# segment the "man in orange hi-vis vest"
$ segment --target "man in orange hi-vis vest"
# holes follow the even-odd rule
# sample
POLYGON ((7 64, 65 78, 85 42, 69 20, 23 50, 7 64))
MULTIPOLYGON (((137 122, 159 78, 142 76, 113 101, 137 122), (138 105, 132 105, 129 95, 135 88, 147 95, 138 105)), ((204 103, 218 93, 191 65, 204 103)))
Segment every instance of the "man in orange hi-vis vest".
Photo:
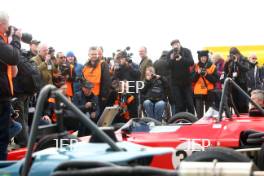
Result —
POLYGON ((104 108, 109 95, 111 84, 111 82, 109 70, 107 63, 103 61, 98 59, 98 56, 97 47, 91 47, 89 50, 89 58, 88 62, 84 65, 83 71, 83 77, 88 81, 93 84, 93 86, 92 90, 93 94, 99 97, 99 104, 101 112, 102 112, 104 108))
POLYGON ((9 127, 8 129, 9 124, 11 107, 9 100, 13 95, 13 85, 12 78, 16 76, 17 72, 17 68, 16 66, 18 63, 20 55, 20 40, 22 35, 20 30, 15 31, 11 29, 10 37, 8 42, 8 37, 6 33, 8 32, 9 22, 9 17, 7 13, 0 11, 0 86, 0 142, 0 160, 6 160, 7 154, 7 148, 9 140, 9 127))

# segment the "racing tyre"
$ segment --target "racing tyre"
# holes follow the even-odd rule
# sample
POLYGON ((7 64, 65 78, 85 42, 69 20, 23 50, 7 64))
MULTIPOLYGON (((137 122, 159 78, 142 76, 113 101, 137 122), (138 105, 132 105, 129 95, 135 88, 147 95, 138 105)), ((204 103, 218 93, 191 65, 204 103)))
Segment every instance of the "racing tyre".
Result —
POLYGON ((264 169, 264 144, 262 144, 261 149, 259 152, 258 156, 257 154, 256 164, 259 169, 263 171, 264 169))
POLYGON ((191 156, 187 157, 184 161, 205 162, 210 162, 216 159, 217 161, 222 162, 250 162, 250 159, 246 156, 234 150, 229 148, 217 147, 212 147, 205 149, 205 151, 194 152, 191 156))
POLYGON ((169 119, 168 123, 171 124, 183 124, 188 123, 186 124, 191 124, 199 120, 198 119, 197 117, 196 117, 192 114, 188 112, 178 112, 180 113, 176 113, 171 119, 169 119))

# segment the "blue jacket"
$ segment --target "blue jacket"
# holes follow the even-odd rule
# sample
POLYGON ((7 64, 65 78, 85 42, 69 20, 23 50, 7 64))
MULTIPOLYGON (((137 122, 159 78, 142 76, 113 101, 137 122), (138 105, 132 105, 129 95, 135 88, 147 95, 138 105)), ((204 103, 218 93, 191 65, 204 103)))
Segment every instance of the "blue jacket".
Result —
POLYGON ((81 111, 85 113, 87 112, 92 113, 92 112, 96 112, 96 118, 98 118, 100 110, 99 107, 98 97, 96 96, 95 96, 92 92, 90 96, 85 96, 82 91, 78 91, 73 98, 73 102, 81 111), (88 102, 92 102, 94 105, 94 107, 87 109, 85 106, 85 104, 88 102))
POLYGON ((77 79, 75 79, 75 81, 73 83, 73 90, 75 94, 77 92, 80 91, 80 83, 79 78, 82 78, 82 73, 83 65, 78 63, 75 63, 74 68, 75 74, 77 79))

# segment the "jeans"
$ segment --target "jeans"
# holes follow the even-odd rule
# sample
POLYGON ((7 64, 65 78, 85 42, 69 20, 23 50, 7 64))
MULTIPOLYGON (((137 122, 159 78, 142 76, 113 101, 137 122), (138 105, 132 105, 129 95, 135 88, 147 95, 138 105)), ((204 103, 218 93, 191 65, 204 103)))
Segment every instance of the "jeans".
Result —
POLYGON ((28 118, 29 100, 30 99, 26 96, 22 96, 24 97, 19 97, 19 99, 15 105, 13 107, 18 110, 19 110, 19 117, 16 119, 14 119, 22 125, 22 129, 19 134, 16 135, 15 139, 15 143, 21 146, 21 147, 25 147, 27 144, 28 139, 29 135, 28 118))
POLYGON ((22 125, 14 120, 11 120, 11 122, 9 128, 9 139, 10 139, 14 137, 19 133, 20 133, 20 132, 22 129, 22 125))
POLYGON ((10 117, 11 109, 10 102, 6 101, 2 101, 4 102, 0 102, 0 160, 6 160, 7 158, 7 148, 9 141, 9 129, 10 117))
POLYGON ((159 102, 154 102, 150 100, 146 100, 143 102, 143 106, 146 112, 147 116, 155 119, 159 121, 162 121, 162 116, 164 112, 166 104, 163 100, 157 101, 159 102))

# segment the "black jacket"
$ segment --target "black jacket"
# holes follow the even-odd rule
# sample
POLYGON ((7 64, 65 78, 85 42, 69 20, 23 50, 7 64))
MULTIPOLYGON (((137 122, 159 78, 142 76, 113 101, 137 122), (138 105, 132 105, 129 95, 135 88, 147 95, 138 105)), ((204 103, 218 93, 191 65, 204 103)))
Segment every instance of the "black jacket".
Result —
POLYGON ((168 82, 167 81, 162 75, 159 79, 155 78, 153 78, 150 80, 145 80, 144 83, 144 87, 141 91, 141 101, 143 104, 144 100, 160 101, 161 100, 166 101, 171 99, 171 95, 168 82))
POLYGON ((225 77, 230 77, 234 79, 234 81, 240 85, 247 85, 247 73, 249 70, 249 63, 247 59, 242 56, 241 57, 237 62, 235 62, 232 60, 227 61, 224 68, 225 77), (234 78, 233 75, 234 72, 237 72, 237 77, 234 78))
POLYGON ((194 63, 192 55, 190 50, 182 47, 179 54, 180 54, 181 58, 182 56, 181 60, 177 61, 175 59, 171 59, 173 58, 173 50, 171 50, 168 54, 168 60, 171 72, 171 79, 172 85, 186 85, 191 84, 191 76, 190 65, 191 67, 194 63))
POLYGON ((249 70, 247 74, 248 78, 248 87, 250 91, 257 89, 263 89, 263 75, 262 71, 264 71, 258 67, 257 64, 249 63, 249 70))
POLYGON ((114 73, 113 80, 125 81, 123 80, 132 81, 129 84, 129 92, 131 92, 135 93, 137 91, 136 88, 136 80, 137 82, 140 78, 140 73, 139 66, 137 64, 133 63, 132 62, 129 66, 121 65, 120 69, 115 71, 114 73))
POLYGON ((10 86, 8 79, 7 72, 7 65, 17 65, 19 60, 20 54, 21 56, 20 50, 20 46, 21 48, 20 42, 18 38, 14 36, 12 41, 11 44, 6 44, 2 38, 0 36, 0 86, 0 101, 4 101, 11 97, 12 96, 10 86))
POLYGON ((121 80, 136 81, 140 79, 140 73, 139 66, 137 64, 133 63, 132 62, 129 66, 121 65, 119 70, 117 70, 114 72, 113 79, 121 80))
POLYGON ((154 66, 156 74, 159 75, 164 76, 168 81, 170 84, 171 80, 170 82, 171 76, 171 72, 169 64, 169 60, 168 56, 167 58, 168 52, 163 52, 162 56, 156 61, 154 62, 154 66))
POLYGON ((3 65, 7 64, 12 65, 17 65, 19 60, 20 52, 21 45, 19 39, 17 37, 13 37, 13 39, 10 45, 5 43, 3 39, 0 36, 0 64, 3 65))
POLYGON ((87 112, 92 113, 92 112, 96 112, 97 117, 98 116, 100 111, 99 106, 98 98, 99 97, 95 96, 92 92, 90 96, 85 96, 82 91, 78 91, 73 98, 73 102, 81 111, 85 113, 87 112), (93 103, 93 107, 88 109, 85 106, 85 105, 87 102, 91 102, 93 103))

